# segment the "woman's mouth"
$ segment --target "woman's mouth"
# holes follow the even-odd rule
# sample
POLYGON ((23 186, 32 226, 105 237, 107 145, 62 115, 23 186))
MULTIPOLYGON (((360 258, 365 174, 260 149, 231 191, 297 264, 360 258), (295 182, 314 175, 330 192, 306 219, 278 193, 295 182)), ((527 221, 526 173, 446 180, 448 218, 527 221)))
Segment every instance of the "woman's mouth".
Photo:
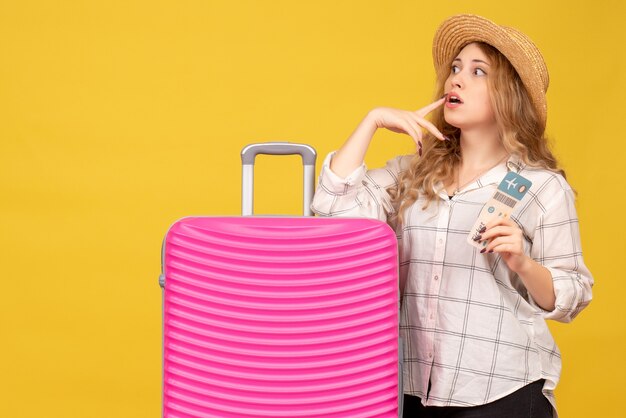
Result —
POLYGON ((446 99, 445 106, 449 108, 455 108, 463 104, 463 101, 459 95, 452 92, 448 94, 446 99))

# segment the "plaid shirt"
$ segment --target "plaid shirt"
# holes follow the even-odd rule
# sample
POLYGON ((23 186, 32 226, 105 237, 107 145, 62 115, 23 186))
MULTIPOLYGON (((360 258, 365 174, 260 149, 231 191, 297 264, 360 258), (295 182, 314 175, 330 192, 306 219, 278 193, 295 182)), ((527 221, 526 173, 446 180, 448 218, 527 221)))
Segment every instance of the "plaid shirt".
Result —
MULTIPOLYGON (((527 166, 515 155, 490 170, 450 199, 440 183, 435 186, 440 198, 423 211, 423 196, 405 211, 403 224, 396 229, 399 246, 400 285, 403 290, 400 320, 400 334, 403 339, 405 354, 403 376, 405 393, 420 397, 426 406, 469 406, 485 404, 503 397, 538 379, 546 379, 543 392, 554 406, 554 391, 561 372, 561 356, 547 325, 547 318, 568 323, 590 302, 593 279, 583 261, 577 217, 572 189, 562 176, 544 169, 527 166), (466 237, 484 205, 492 195, 507 171, 515 171, 531 181, 532 186, 510 215, 523 231, 525 253, 552 273, 557 307, 551 312, 542 310, 533 300, 518 275, 509 269, 498 253, 484 254, 466 242, 466 237)), ((363 165, 342 180, 328 168, 332 153, 325 160, 312 205, 313 212, 321 216, 371 217, 384 221, 393 210, 386 188, 397 183, 399 173, 408 167, 411 156, 402 156, 389 161, 384 168, 369 170, 363 165)))

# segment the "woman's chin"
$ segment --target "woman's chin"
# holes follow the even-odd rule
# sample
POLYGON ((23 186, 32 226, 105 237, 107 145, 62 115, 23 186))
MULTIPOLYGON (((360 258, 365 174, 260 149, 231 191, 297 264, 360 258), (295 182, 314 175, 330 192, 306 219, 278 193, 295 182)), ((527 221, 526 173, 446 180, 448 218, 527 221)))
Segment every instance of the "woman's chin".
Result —
POLYGON ((463 125, 462 121, 455 117, 451 115, 448 115, 444 114, 444 119, 446 123, 456 128, 461 129, 462 129, 463 125))
POLYGON ((481 129, 493 129, 498 125, 494 117, 484 116, 486 117, 475 117, 469 118, 459 114, 450 112, 445 109, 444 112, 444 119, 446 123, 458 129, 462 130, 466 129, 470 130, 481 129))

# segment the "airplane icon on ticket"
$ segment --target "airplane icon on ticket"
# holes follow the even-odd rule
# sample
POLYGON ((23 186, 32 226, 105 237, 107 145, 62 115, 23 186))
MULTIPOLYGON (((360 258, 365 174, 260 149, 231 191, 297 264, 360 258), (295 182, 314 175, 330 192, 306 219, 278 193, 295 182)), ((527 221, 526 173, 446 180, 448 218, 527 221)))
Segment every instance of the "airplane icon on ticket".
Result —
POLYGON ((510 187, 517 187, 517 185, 519 184, 515 183, 516 177, 513 178, 509 180, 505 180, 506 183, 508 184, 507 189, 507 190, 511 188, 510 187))

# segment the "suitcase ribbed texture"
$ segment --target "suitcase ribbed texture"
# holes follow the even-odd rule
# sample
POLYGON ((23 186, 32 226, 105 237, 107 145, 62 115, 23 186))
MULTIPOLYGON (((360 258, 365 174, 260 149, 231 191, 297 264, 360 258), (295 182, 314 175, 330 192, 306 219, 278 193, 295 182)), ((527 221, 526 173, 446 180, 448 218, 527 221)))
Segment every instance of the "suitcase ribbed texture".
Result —
POLYGON ((369 219, 249 217, 214 218, 183 218, 171 227, 165 240, 164 362, 163 415, 168 418, 211 417, 398 417, 398 297, 396 236, 386 224, 369 219))

